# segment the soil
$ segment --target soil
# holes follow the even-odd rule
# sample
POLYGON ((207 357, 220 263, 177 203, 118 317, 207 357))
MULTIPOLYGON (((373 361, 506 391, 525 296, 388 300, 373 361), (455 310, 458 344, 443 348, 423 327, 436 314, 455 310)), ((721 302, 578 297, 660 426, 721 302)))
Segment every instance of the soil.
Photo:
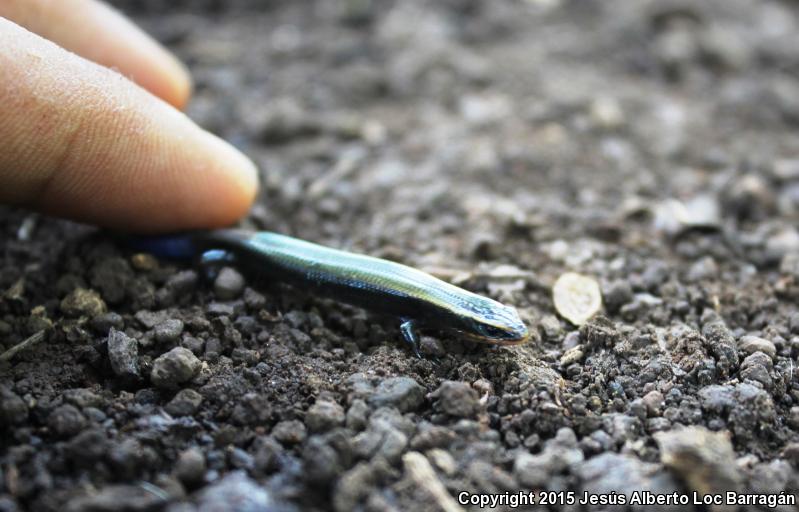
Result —
MULTIPOLYGON (((535 509, 609 509, 604 505, 568 504, 570 491, 608 500, 637 491, 711 494, 732 491, 795 495, 799 492, 799 139, 799 4, 792 1, 603 1, 347 0, 304 2, 118 0, 113 2, 186 61, 197 89, 187 114, 252 156, 262 171, 262 193, 242 227, 264 229, 408 263, 516 307, 536 334, 528 346, 499 348, 475 344, 447 333, 425 333, 422 360, 414 358, 399 337, 398 322, 228 268, 210 283, 196 267, 133 252, 101 230, 4 208, 0 222, 0 352, 34 336, 30 344, 0 364, 0 511, 389 510, 459 510, 461 493, 537 493, 535 509), (578 328, 557 314, 550 287, 563 272, 578 272, 600 283, 603 311, 578 328)), ((763 506, 689 505, 697 510, 765 510, 763 506)), ((629 502, 618 509, 645 509, 629 502)))

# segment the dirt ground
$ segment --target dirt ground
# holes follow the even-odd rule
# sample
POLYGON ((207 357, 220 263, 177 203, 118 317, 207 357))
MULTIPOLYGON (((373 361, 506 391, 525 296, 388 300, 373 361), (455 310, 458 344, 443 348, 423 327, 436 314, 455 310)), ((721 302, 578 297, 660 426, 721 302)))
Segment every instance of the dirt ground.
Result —
MULTIPOLYGON (((242 227, 275 231, 408 263, 516 307, 536 334, 531 345, 496 349, 430 331, 422 340, 427 359, 416 360, 400 339, 396 321, 227 268, 211 283, 193 266, 130 251, 105 232, 6 208, 0 218, 0 352, 32 337, 32 344, 0 364, 0 511, 388 510, 449 511, 479 507, 457 502, 462 493, 538 493, 532 510, 613 509, 604 505, 569 504, 571 492, 608 500, 642 490, 657 494, 753 492, 782 497, 799 494, 799 97, 799 3, 794 1, 448 0, 332 0, 308 2, 118 0, 114 3, 184 59, 195 77, 196 93, 187 113, 200 124, 237 145, 260 165, 263 193, 242 227), (566 270, 597 279, 605 303, 600 314, 579 329, 556 314, 551 285, 566 270)), ((700 510, 772 510, 765 506, 716 504, 682 507, 700 510)), ((648 508, 629 501, 618 510, 648 508)))

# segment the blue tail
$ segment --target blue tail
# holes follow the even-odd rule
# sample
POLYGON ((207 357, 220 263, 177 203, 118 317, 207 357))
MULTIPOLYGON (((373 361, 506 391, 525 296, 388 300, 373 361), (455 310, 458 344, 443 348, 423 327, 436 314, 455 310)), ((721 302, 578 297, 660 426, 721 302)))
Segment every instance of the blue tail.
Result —
POLYGON ((173 259, 191 259, 196 255, 199 249, 196 245, 194 240, 194 236, 190 234, 172 234, 174 235, 150 236, 139 236, 127 238, 127 242, 130 247, 136 250, 150 253, 158 257, 173 259))

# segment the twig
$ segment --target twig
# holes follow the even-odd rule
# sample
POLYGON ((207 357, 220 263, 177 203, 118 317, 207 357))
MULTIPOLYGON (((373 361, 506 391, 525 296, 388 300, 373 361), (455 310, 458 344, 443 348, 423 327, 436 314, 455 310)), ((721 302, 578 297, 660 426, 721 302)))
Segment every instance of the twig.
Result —
POLYGON ((47 330, 42 330, 37 332, 23 341, 2 353, 0 356, 0 362, 8 361, 21 351, 36 344, 44 339, 47 330))

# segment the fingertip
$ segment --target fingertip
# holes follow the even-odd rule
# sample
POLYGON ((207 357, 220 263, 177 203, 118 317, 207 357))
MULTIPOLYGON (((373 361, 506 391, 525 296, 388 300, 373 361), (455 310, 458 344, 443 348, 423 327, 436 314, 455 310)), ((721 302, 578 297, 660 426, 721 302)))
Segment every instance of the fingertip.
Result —
POLYGON ((70 41, 73 47, 80 54, 101 64, 115 69, 148 91, 175 107, 182 110, 189 100, 193 86, 189 70, 177 57, 112 6, 92 0, 84 4, 87 17, 94 21, 94 37, 103 40, 106 44, 105 49, 96 49, 85 40, 70 41))
POLYGON ((181 110, 185 109, 193 90, 193 83, 187 67, 169 52, 157 48, 157 57, 150 59, 151 65, 157 69, 150 73, 139 73, 139 84, 144 88, 176 108, 181 110))
POLYGON ((206 149, 214 154, 217 161, 217 167, 220 171, 209 185, 209 198, 216 203, 213 216, 209 217, 202 227, 220 227, 229 226, 247 214, 257 195, 259 188, 258 170, 255 164, 246 156, 227 142, 205 131, 206 149))
POLYGON ((175 56, 116 9, 99 0, 33 0, 5 2, 0 0, 0 15, 80 56, 116 71, 176 108, 184 109, 192 90, 192 82, 188 70, 175 56))

